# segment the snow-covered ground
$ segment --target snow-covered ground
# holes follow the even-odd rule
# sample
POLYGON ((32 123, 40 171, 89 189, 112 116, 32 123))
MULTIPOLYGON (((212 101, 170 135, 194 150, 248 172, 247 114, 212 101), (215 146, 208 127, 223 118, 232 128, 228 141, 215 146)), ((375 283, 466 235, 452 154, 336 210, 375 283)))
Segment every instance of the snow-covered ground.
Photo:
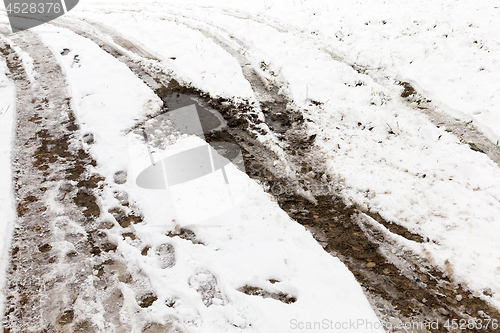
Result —
MULTIPOLYGON (((472 150, 443 127, 437 127, 413 105, 402 102, 400 81, 410 82, 441 113, 474 123, 494 144, 500 137, 500 41, 498 37, 500 8, 496 1, 468 2, 448 0, 399 1, 367 0, 333 2, 322 0, 256 1, 212 0, 209 5, 200 0, 82 2, 64 19, 75 24, 77 18, 101 23, 140 45, 163 61, 164 68, 212 96, 251 100, 257 99, 241 68, 242 61, 271 82, 275 82, 308 120, 309 135, 316 134, 315 159, 324 163, 327 173, 335 180, 344 199, 422 236, 427 242, 420 244, 400 239, 400 243, 442 269, 454 282, 463 283, 500 309, 500 168, 485 155, 472 150), (352 68, 353 63, 367 70, 362 75, 352 68)), ((177 264, 168 272, 158 267, 155 256, 142 256, 132 242, 118 239, 119 249, 148 274, 159 298, 181 298, 181 306, 168 310, 153 305, 151 315, 156 321, 166 314, 179 317, 184 324, 204 332, 230 330, 233 324, 260 332, 281 332, 290 328, 290 320, 313 321, 328 319, 341 322, 359 318, 377 321, 354 278, 339 260, 326 254, 304 229, 289 219, 260 187, 234 169, 232 174, 245 189, 246 202, 214 220, 201 221, 192 228, 206 246, 163 235, 157 230, 192 223, 172 214, 166 194, 140 189, 133 184, 133 177, 149 163, 146 148, 140 137, 123 131, 161 107, 158 98, 120 62, 98 48, 93 42, 64 29, 46 25, 33 29, 53 49, 67 75, 77 116, 83 132, 92 132, 96 140, 90 151, 98 163, 97 172, 112 182, 116 171, 127 170, 130 180, 114 189, 127 190, 131 199, 144 212, 146 224, 135 227, 136 234, 153 248, 166 242, 175 247, 177 264), (284 292, 298 298, 293 305, 246 295, 234 290, 245 285, 257 286, 269 292, 284 292), (217 279, 221 295, 215 306, 205 307, 193 285, 206 283, 213 276, 217 279)), ((177 150, 203 145, 197 138, 185 137, 156 155, 157 160, 177 150)), ((0 97, 0 117, 7 117, 2 112, 6 100, 0 97)), ((1 88, 0 92, 12 97, 12 88, 1 88)), ((105 205, 113 206, 111 188, 105 205)), ((187 186, 174 193, 182 198, 187 186)), ((227 189, 213 185, 221 193, 227 189)))
POLYGON ((408 81, 441 112, 475 124, 493 143, 500 138, 500 88, 498 84, 500 44, 495 39, 499 27, 498 9, 494 0, 479 3, 448 1, 346 1, 333 4, 325 1, 258 1, 251 4, 241 1, 214 1, 208 5, 194 1, 145 1, 131 5, 123 2, 102 6, 95 3, 83 4, 73 15, 98 21, 133 39, 166 61, 168 68, 190 68, 179 72, 184 80, 214 95, 248 98, 248 85, 235 86, 244 76, 237 70, 237 58, 228 59, 228 51, 206 36, 214 36, 242 55, 268 79, 283 85, 282 91, 310 118, 310 134, 317 134, 318 157, 327 162, 329 174, 342 184, 342 193, 345 198, 431 240, 421 245, 409 244, 412 249, 443 269, 457 282, 464 282, 479 294, 483 291, 493 292, 492 300, 500 308, 500 244, 496 235, 500 222, 500 169, 486 155, 471 150, 443 127, 438 128, 414 106, 405 105, 399 96, 403 90, 395 81, 408 81), (351 68, 351 63, 368 69, 361 75, 351 68), (321 102, 318 107, 310 102, 321 102))
MULTIPOLYGON (((0 161, 0 252, 0 285, 5 286, 5 273, 9 263, 10 235, 12 234, 15 218, 15 205, 12 182, 11 154, 11 150, 13 139, 14 129, 13 125, 15 112, 16 108, 15 103, 15 91, 14 86, 10 80, 6 75, 8 69, 4 60, 0 58, 0 161)), ((4 302, 0 303, 0 313, 4 313, 4 302)), ((5 298, 1 288, 0 291, 0 297, 5 298)))

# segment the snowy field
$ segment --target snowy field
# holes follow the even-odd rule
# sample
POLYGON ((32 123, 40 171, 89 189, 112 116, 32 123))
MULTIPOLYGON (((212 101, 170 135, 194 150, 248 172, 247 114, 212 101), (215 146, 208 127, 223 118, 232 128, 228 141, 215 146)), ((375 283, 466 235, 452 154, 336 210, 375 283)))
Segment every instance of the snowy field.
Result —
MULTIPOLYGON (((233 1, 143 1, 82 2, 59 22, 89 30, 90 24, 103 27, 136 43, 160 60, 162 69, 214 98, 256 102, 260 99, 241 70, 247 65, 272 84, 305 116, 307 135, 315 135, 313 158, 321 162, 342 198, 365 212, 372 212, 421 236, 426 242, 419 243, 392 235, 401 250, 409 250, 444 271, 453 282, 464 286, 500 310, 500 168, 487 155, 474 150, 444 126, 437 125, 419 109, 420 103, 403 101, 401 82, 408 82, 439 114, 472 124, 495 146, 500 138, 500 6, 497 1, 367 1, 283 0, 233 1)), ((149 163, 148 151, 140 135, 128 129, 159 111, 163 102, 118 59, 102 51, 94 42, 58 25, 46 24, 32 30, 55 55, 65 74, 77 120, 83 133, 94 133, 95 143, 86 147, 98 164, 94 171, 112 184, 117 171, 126 170, 130 181, 105 188, 101 207, 111 207, 118 203, 112 192, 123 190, 144 215, 145 223, 134 227, 133 233, 151 248, 160 248, 166 244, 175 248, 174 264, 165 265, 165 259, 142 254, 134 240, 116 237, 119 252, 146 277, 159 300, 180 299, 176 306, 168 308, 157 302, 147 310, 149 322, 173 322, 181 332, 301 332, 291 323, 327 320, 342 322, 361 319, 379 325, 379 321, 354 276, 338 258, 325 252, 306 229, 292 220, 260 186, 235 168, 227 170, 236 187, 228 188, 220 175, 174 188, 171 193, 141 189, 132 181, 149 163), (292 304, 244 294, 236 289, 250 285, 269 292, 295 298, 292 304), (164 235, 175 227, 192 228, 203 245, 164 235), (244 194, 235 202, 225 200, 232 209, 219 215, 209 211, 231 191, 244 194), (200 290, 214 282, 218 285, 209 305, 200 290), (189 202, 194 196, 210 198, 209 202, 189 202)), ((11 234, 15 212, 11 192, 10 150, 15 109, 13 83, 4 75, 8 68, 0 57, 0 167, 0 228, 3 235, 11 234)), ((198 137, 183 135, 152 154, 157 161, 176 152, 205 145, 198 137)), ((258 138, 283 158, 279 162, 287 171, 286 145, 270 134, 258 138)), ((128 311, 134 311, 136 294, 124 282, 120 286, 128 311)), ((5 271, 8 261, 9 237, 2 237, 0 270, 5 271)), ((108 325, 102 317, 99 328, 104 331, 108 325)), ((70 246, 63 241, 57 245, 62 250, 70 246)), ((364 328, 355 331, 374 332, 378 330, 364 328)), ((53 211, 64 210, 54 202, 53 211)), ((137 333, 141 329, 128 322, 137 333)), ((0 22, 7 22, 0 11, 0 22)), ((112 218, 106 212, 100 218, 112 218)))

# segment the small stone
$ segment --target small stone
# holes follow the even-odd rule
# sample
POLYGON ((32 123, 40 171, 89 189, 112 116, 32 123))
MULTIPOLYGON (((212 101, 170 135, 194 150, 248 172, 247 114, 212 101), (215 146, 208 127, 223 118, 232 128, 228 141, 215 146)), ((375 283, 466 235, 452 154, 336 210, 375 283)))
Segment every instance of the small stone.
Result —
POLYGON ((39 251, 43 253, 49 252, 52 248, 51 245, 47 244, 43 244, 45 245, 39 246, 39 251))
POLYGON ((390 274, 390 270, 389 269, 385 269, 384 268, 383 273, 386 275, 390 274))
POLYGON ((64 312, 59 319, 58 322, 61 325, 65 325, 71 323, 73 323, 72 322, 74 318, 74 310, 70 309, 72 310, 68 310, 64 311, 64 312))
POLYGON ((459 302, 463 299, 462 295, 456 295, 456 297, 455 297, 458 302, 459 302))
POLYGON ((366 265, 371 268, 372 268, 376 266, 376 264, 372 262, 370 262, 366 265))
POLYGON ((127 180, 127 173, 124 171, 119 171, 115 173, 114 178, 114 182, 117 184, 125 184, 127 180))

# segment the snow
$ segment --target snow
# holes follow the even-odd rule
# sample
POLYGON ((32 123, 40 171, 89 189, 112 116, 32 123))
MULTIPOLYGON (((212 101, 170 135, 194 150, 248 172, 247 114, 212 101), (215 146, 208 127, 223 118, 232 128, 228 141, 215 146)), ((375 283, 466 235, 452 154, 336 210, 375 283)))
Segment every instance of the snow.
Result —
MULTIPOLYGON (((12 182, 11 155, 11 150, 14 134, 14 116, 16 108, 15 103, 15 91, 14 86, 10 80, 6 75, 8 69, 4 60, 0 58, 0 141, 2 144, 0 147, 0 246, 0 284, 2 287, 0 290, 0 297, 4 300, 3 287, 5 285, 6 272, 10 262, 10 240, 12 233, 16 216, 12 182)), ((0 303, 0 313, 4 313, 4 302, 0 303)))
POLYGON ((208 6, 198 0, 161 2, 151 1, 133 2, 134 10, 125 2, 103 5, 89 2, 72 15, 100 21, 126 36, 131 36, 164 59, 174 56, 184 64, 197 63, 179 74, 184 80, 214 95, 248 98, 248 91, 235 92, 234 81, 225 68, 229 62, 222 46, 213 44, 209 37, 215 37, 245 56, 254 68, 265 67, 261 75, 284 86, 282 90, 308 118, 310 134, 317 134, 317 159, 325 159, 327 172, 340 184, 340 192, 345 199, 421 235, 430 241, 411 248, 447 272, 455 282, 464 283, 481 295, 483 290, 493 290, 492 302, 500 308, 500 244, 496 236, 500 221, 500 170, 487 156, 471 150, 443 127, 438 128, 413 105, 404 104, 399 96, 402 90, 395 81, 408 81, 441 112, 474 124, 493 142, 500 140, 500 89, 498 85, 500 44, 496 39, 498 28, 498 8, 494 1, 474 2, 439 1, 396 2, 358 0, 332 3, 321 0, 305 1, 256 1, 250 5, 243 1, 214 1, 208 6), (171 35, 189 36, 189 44, 177 42, 173 48, 165 41, 174 39, 171 35), (220 74, 221 81, 207 83, 203 75, 208 70, 220 74), (360 74, 351 68, 351 63, 366 68, 366 74, 360 74), (212 55, 205 66, 200 60, 203 54, 212 55), (191 42, 204 46, 197 49, 191 42), (310 101, 321 102, 319 107, 310 101))
MULTIPOLYGON (((136 186, 135 180, 139 173, 151 164, 142 136, 125 130, 147 115, 159 110, 160 102, 153 93, 122 64, 88 40, 62 28, 44 26, 34 30, 54 52, 67 76, 78 121, 82 127, 82 133, 93 133, 96 140, 89 149, 97 164, 96 171, 106 176, 111 187, 105 189, 107 195, 102 207, 112 207, 115 201, 112 194, 113 190, 125 190, 130 200, 143 213, 145 223, 134 226, 132 230, 142 242, 152 248, 145 257, 135 242, 117 235, 109 234, 118 245, 118 250, 139 274, 147 276, 154 292, 162 302, 155 302, 148 310, 148 319, 161 324, 167 318, 174 318, 178 327, 193 332, 291 332, 296 331, 295 322, 320 322, 327 320, 343 324, 362 320, 380 328, 380 324, 354 277, 338 259, 325 252, 306 229, 290 219, 260 186, 234 167, 226 168, 231 187, 226 186, 220 173, 171 187, 170 191, 147 190, 136 186), (292 304, 286 304, 273 299, 247 295, 236 290, 246 285, 261 288, 267 292, 288 294, 298 299, 292 304), (165 235, 176 226, 192 229, 202 244, 165 235), (127 171, 127 181, 124 185, 113 184, 113 175, 118 171, 127 171), (166 299, 178 299, 174 308, 162 305, 166 299), (70 50, 69 54, 60 54, 66 48, 70 50), (224 195, 227 208, 222 207, 224 195)), ((203 145, 203 141, 195 136, 181 135, 164 149, 155 148, 154 160, 159 161, 178 152, 203 145)), ((125 308, 133 310, 136 306, 136 291, 122 283, 120 287, 125 297, 125 308)), ((376 332, 384 330, 359 327, 356 331, 376 332)))
MULTIPOLYGON (((488 299, 500 309, 500 244, 497 231, 500 224, 500 169, 485 155, 473 151, 442 127, 438 128, 415 107, 403 103, 399 96, 402 90, 395 81, 408 81, 441 112, 475 124, 493 143, 500 139, 500 88, 498 84, 500 50, 498 8, 494 0, 470 2, 447 0, 398 1, 366 0, 331 2, 323 0, 265 1, 211 1, 209 7, 199 0, 161 1, 82 2, 68 16, 98 21, 146 48, 184 81, 215 96, 255 100, 254 94, 243 75, 239 61, 223 46, 209 37, 215 37, 236 51, 267 79, 284 86, 282 91, 309 120, 309 134, 316 134, 317 159, 325 161, 325 169, 340 186, 340 193, 346 200, 423 236, 428 242, 417 244, 398 239, 401 243, 447 272, 454 282, 464 283, 479 295, 488 288, 494 295, 488 299), (352 63, 368 69, 364 75, 351 68, 352 63)), ((115 171, 128 170, 130 180, 122 187, 145 213, 146 225, 136 227, 137 234, 154 248, 165 243, 175 246, 177 264, 169 271, 159 269, 155 256, 141 256, 136 247, 120 239, 119 249, 147 273, 159 297, 180 297, 181 305, 169 311, 202 332, 232 330, 230 322, 242 327, 251 323, 255 332, 282 332, 293 318, 310 322, 327 318, 346 321, 356 314, 377 321, 352 276, 337 259, 326 254, 302 227, 291 221, 260 188, 235 169, 230 174, 243 189, 232 191, 245 194, 246 205, 238 204, 222 216, 204 221, 203 217, 219 213, 208 200, 194 209, 183 199, 195 189, 200 197, 213 190, 213 198, 224 197, 228 192, 219 175, 172 189, 172 193, 152 192, 134 186, 131 180, 148 165, 149 158, 144 143, 136 135, 123 133, 138 120, 158 110, 160 103, 152 92, 123 65, 91 42, 66 30, 45 25, 35 29, 53 49, 68 77, 77 114, 83 132, 93 132, 97 142, 89 149, 98 162, 97 171, 111 181, 115 171), (202 284, 214 275, 222 292, 219 304, 206 308, 192 286, 202 284), (271 292, 283 291, 299 298, 291 305, 234 291, 247 283, 271 292), (176 224, 191 226, 206 246, 159 234, 158 230, 168 230, 176 224), (70 49, 69 55, 60 55, 64 47, 70 49), (271 285, 269 278, 282 281, 271 285)), ((186 137, 154 155, 157 160, 184 149, 204 144, 195 138, 186 137)), ((158 320, 166 310, 153 307, 152 316, 158 320)), ((1 88, 0 93, 12 96, 11 88, 1 88)))

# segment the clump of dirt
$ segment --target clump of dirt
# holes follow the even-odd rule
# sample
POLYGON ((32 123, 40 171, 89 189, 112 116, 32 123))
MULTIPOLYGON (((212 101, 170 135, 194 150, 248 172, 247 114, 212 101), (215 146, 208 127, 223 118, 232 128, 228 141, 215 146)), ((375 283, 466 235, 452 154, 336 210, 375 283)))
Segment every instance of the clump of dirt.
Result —
POLYGON ((115 207, 108 210, 113 216, 119 225, 123 228, 127 228, 132 224, 138 224, 143 222, 143 220, 142 216, 136 215, 136 214, 132 212, 128 213, 127 212, 123 207, 115 207))
POLYGON ((127 233, 123 233, 122 236, 124 240, 127 238, 132 239, 130 240, 134 240, 136 239, 136 235, 134 233, 128 232, 127 233))
POLYGON ((146 256, 147 256, 149 251, 151 247, 147 246, 145 246, 141 251, 141 255, 146 256))
POLYGON ((37 135, 40 139, 40 144, 35 153, 35 160, 32 166, 40 168, 40 167, 48 164, 52 164, 56 162, 59 157, 64 159, 69 158, 72 154, 68 151, 69 145, 69 135, 65 135, 60 138, 54 138, 49 134, 48 130, 44 129, 37 132, 37 135))
POLYGON ((25 216, 23 215, 30 210, 29 209, 31 203, 38 202, 39 200, 37 197, 33 196, 27 196, 27 197, 23 199, 19 204, 18 202, 17 211, 19 217, 25 216))
POLYGON ((126 228, 130 226, 132 224, 139 224, 143 222, 143 221, 142 217, 134 214, 131 214, 126 216, 118 222, 122 228, 126 228))
POLYGON ((177 237, 190 241, 194 244, 204 244, 203 242, 198 239, 196 235, 192 230, 184 228, 181 228, 178 232, 172 231, 167 234, 167 236, 172 237, 177 237))
POLYGON ((100 208, 96 201, 96 197, 89 189, 85 188, 80 188, 76 196, 73 200, 75 204, 83 209, 83 213, 85 217, 89 218, 98 217, 100 214, 100 208))
POLYGON ((43 253, 49 252, 52 248, 52 246, 48 244, 44 244, 39 247, 39 251, 43 253))
POLYGON ((143 295, 138 299, 138 303, 141 308, 147 308, 153 305, 153 303, 159 298, 153 293, 148 293, 144 295, 143 295))
POLYGON ((257 287, 246 285, 242 287, 237 289, 239 291, 248 295, 257 296, 259 296, 263 298, 271 298, 282 302, 283 303, 288 304, 295 303, 297 299, 294 296, 280 292, 278 293, 274 293, 266 291, 264 289, 257 287))
POLYGON ((413 87, 409 82, 399 82, 399 83, 404 89, 400 96, 403 98, 408 98, 416 94, 416 90, 413 87))
POLYGON ((74 310, 70 309, 65 311, 64 312, 60 317, 58 320, 58 324, 63 325, 69 324, 73 322, 74 316, 74 310))

